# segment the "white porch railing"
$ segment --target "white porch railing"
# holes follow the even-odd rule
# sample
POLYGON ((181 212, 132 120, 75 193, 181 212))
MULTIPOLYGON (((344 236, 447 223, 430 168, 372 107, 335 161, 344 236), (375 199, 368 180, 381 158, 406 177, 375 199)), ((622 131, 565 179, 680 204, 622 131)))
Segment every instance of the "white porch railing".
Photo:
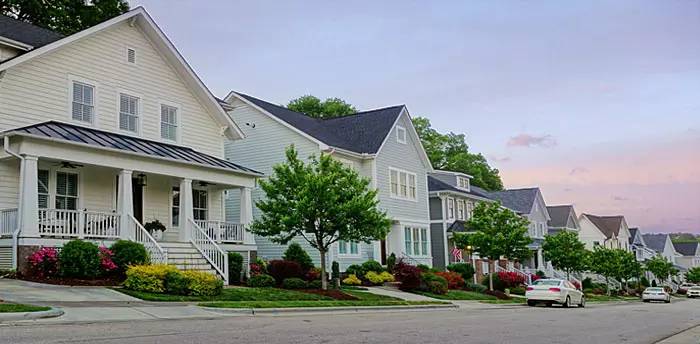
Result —
POLYGON ((222 277, 226 285, 229 281, 228 270, 228 255, 216 243, 192 218, 188 218, 186 229, 191 242, 222 277))
POLYGON ((402 252, 401 255, 401 257, 408 261, 408 264, 411 265, 417 266, 421 264, 418 260, 412 257, 404 252, 402 252))
POLYGON ((14 208, 15 209, 0 209, 0 236, 11 236, 17 228, 18 224, 18 209, 14 208))
POLYGON ((134 234, 134 241, 143 245, 149 254, 151 263, 158 264, 168 264, 168 258, 167 253, 160 245, 138 221, 132 215, 128 215, 130 220, 128 222, 130 227, 128 232, 134 234))
POLYGON ((119 226, 119 219, 120 215, 116 213, 106 213, 83 210, 40 209, 38 213, 39 235, 47 237, 65 237, 88 238, 100 238, 115 239, 120 237, 121 233, 119 226))
POLYGON ((244 225, 240 223, 227 222, 223 221, 211 221, 195 220, 196 224, 205 231, 205 233, 217 243, 243 243, 244 239, 244 225))

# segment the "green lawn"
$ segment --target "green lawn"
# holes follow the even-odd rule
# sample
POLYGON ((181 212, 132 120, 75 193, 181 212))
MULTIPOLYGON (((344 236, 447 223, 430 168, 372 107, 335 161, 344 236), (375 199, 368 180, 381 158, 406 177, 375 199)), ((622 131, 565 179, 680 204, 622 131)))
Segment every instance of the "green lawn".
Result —
POLYGON ((609 302, 630 301, 638 301, 642 299, 635 297, 620 297, 614 296, 600 295, 590 296, 586 295, 586 301, 589 302, 609 302))
POLYGON ((450 304, 446 302, 420 301, 339 301, 283 301, 271 302, 267 301, 255 302, 220 302, 200 303, 198 306, 218 308, 285 308, 308 307, 344 307, 367 306, 397 306, 420 305, 429 305, 450 304))
POLYGON ((147 301, 159 301, 184 302, 189 301, 193 302, 200 301, 307 301, 332 300, 330 297, 275 288, 253 288, 242 287, 238 288, 225 288, 220 296, 181 296, 165 294, 149 293, 134 291, 118 288, 113 289, 125 294, 147 301))
POLYGON ((35 306, 20 304, 0 303, 0 313, 6 313, 27 312, 31 312, 46 311, 51 309, 51 307, 35 306))
POLYGON ((442 295, 434 294, 426 292, 419 291, 415 291, 415 293, 429 297, 444 300, 498 300, 495 296, 483 294, 476 292, 457 290, 449 290, 447 294, 442 295))
POLYGON ((479 301, 480 303, 495 304, 522 304, 526 303, 526 299, 522 298, 514 298, 510 300, 483 300, 479 301))
POLYGON ((362 301, 403 301, 400 299, 383 295, 375 294, 368 292, 357 291, 351 290, 342 290, 346 293, 358 297, 362 301))
POLYGON ((365 287, 349 285, 344 285, 339 288, 343 291, 354 290, 365 291, 369 290, 365 287))

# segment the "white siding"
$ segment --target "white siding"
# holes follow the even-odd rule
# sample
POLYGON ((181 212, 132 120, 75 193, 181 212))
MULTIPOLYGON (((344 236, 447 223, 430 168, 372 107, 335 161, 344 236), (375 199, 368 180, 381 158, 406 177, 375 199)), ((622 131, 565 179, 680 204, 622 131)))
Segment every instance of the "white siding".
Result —
POLYGON ((131 27, 124 23, 63 47, 55 51, 28 61, 8 70, 0 86, 0 130, 54 120, 70 122, 69 109, 69 74, 96 82, 96 108, 97 126, 104 130, 117 131, 119 90, 126 90, 141 98, 142 137, 160 141, 160 100, 180 104, 181 144, 215 156, 223 156, 223 140, 220 128, 195 96, 137 27, 131 27), (132 65, 126 62, 126 45, 136 49, 137 63, 132 65))
POLYGON ((601 246, 605 244, 606 237, 597 229, 593 223, 584 216, 580 216, 579 220, 580 226, 579 239, 586 245, 586 249, 590 250, 594 250, 594 242, 597 241, 599 242, 601 246))
POLYGON ((18 159, 0 161, 0 208, 18 208, 19 182, 19 177, 20 163, 18 159))

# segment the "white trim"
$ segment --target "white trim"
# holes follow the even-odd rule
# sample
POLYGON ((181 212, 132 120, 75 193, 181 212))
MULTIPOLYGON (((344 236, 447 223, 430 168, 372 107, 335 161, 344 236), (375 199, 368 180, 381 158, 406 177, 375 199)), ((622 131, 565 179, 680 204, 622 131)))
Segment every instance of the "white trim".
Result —
POLYGON ((180 144, 182 140, 182 128, 183 108, 181 104, 160 98, 159 98, 157 102, 157 121, 158 125, 157 126, 158 140, 169 143, 173 143, 180 144), (164 105, 177 108, 176 120, 177 120, 176 140, 170 140, 162 137, 162 106, 164 105))
POLYGON ((416 131, 414 126, 412 124, 411 119, 407 109, 404 105, 401 113, 397 117, 395 121, 392 126, 392 130, 386 135, 382 143, 376 153, 378 155, 381 151, 389 138, 393 129, 398 123, 404 114, 408 117, 408 120, 411 124, 409 125, 413 143, 419 151, 419 155, 423 163, 426 168, 426 173, 433 173, 434 170, 420 139, 416 131))
POLYGON ((348 253, 341 254, 340 251, 340 241, 338 241, 334 244, 336 244, 337 252, 337 257, 340 259, 361 258, 362 256, 362 247, 360 242, 351 242, 343 241, 346 245, 346 252, 350 252, 350 245, 352 244, 356 244, 357 246, 357 252, 356 254, 348 253))
POLYGON ((466 208, 467 208, 465 200, 461 199, 457 199, 457 208, 456 219, 461 220, 466 220, 468 217, 466 208), (460 205, 461 207, 461 215, 460 212, 460 205))
POLYGON ((98 81, 70 73, 67 73, 68 99, 67 103, 68 109, 67 114, 69 123, 85 126, 98 127, 99 123, 99 95, 100 85, 98 81), (72 114, 74 83, 78 83, 93 87, 93 107, 92 122, 90 123, 73 119, 72 114))
POLYGON ((408 134, 405 127, 398 125, 396 127, 396 136, 397 142, 402 143, 400 144, 405 144, 407 143, 406 138, 407 140, 407 134, 408 134), (400 134, 402 131, 403 133, 403 139, 401 139, 400 134))
POLYGON ((416 202, 418 201, 418 183, 417 174, 409 171, 393 167, 389 167, 389 190, 390 198, 395 199, 416 202), (397 195, 392 195, 391 178, 391 172, 396 170, 398 179, 397 182, 397 195), (406 174, 406 197, 400 196, 400 177, 401 173, 406 174), (411 198, 410 193, 409 175, 414 177, 415 198, 411 198))
POLYGON ((127 65, 134 66, 138 66, 138 55, 139 57, 138 51, 135 47, 127 45, 125 45, 124 54, 125 52, 124 59, 124 63, 127 65), (129 62, 128 60, 129 50, 133 50, 134 52, 134 62, 129 62))
POLYGON ((143 136, 143 123, 144 119, 143 110, 143 96, 139 92, 135 92, 128 89, 116 86, 116 114, 117 116, 116 131, 123 134, 128 135, 140 137, 143 136), (120 129, 121 107, 121 94, 133 97, 138 99, 138 114, 137 131, 136 133, 120 129))
POLYGON ((452 171, 444 170, 434 169, 434 173, 437 174, 445 174, 456 175, 465 176, 469 178, 473 178, 474 177, 470 175, 465 173, 452 171))
POLYGON ((456 217, 455 208, 456 207, 454 198, 448 197, 446 200, 445 208, 446 210, 445 215, 448 221, 449 220, 455 220, 456 217), (452 206, 452 214, 450 214, 450 202, 452 206))
POLYGON ((437 196, 450 194, 468 199, 472 199, 476 201, 493 202, 494 202, 494 200, 463 192, 459 192, 450 190, 441 190, 439 191, 431 191, 429 192, 429 196, 437 196))
POLYGON ((2 36, 0 36, 0 44, 1 44, 14 48, 21 50, 27 51, 33 49, 34 47, 28 44, 24 43, 2 36))
POLYGON ((376 159, 372 159, 371 162, 372 185, 372 188, 375 189, 378 187, 377 174, 377 163, 376 159))

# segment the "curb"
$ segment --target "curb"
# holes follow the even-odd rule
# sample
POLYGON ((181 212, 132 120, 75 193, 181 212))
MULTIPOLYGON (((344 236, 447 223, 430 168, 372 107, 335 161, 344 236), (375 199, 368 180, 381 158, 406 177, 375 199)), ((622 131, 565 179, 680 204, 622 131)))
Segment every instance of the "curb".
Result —
POLYGON ((51 309, 51 310, 35 312, 28 312, 6 313, 0 313, 0 323, 11 321, 33 320, 47 318, 52 318, 61 316, 65 313, 61 310, 55 309, 51 309))
POLYGON ((659 341, 655 342, 655 344, 679 344, 692 343, 698 340, 698 336, 700 335, 700 324, 687 329, 683 330, 672 335, 668 336, 663 339, 659 341))
POLYGON ((210 312, 230 314, 259 315, 275 315, 287 313, 307 313, 318 314, 340 312, 349 312, 358 313, 384 311, 400 311, 423 310, 446 310, 457 309, 460 307, 455 304, 445 304, 443 305, 427 305, 405 306, 368 306, 346 307, 311 307, 289 308, 221 308, 197 306, 199 308, 210 312))

